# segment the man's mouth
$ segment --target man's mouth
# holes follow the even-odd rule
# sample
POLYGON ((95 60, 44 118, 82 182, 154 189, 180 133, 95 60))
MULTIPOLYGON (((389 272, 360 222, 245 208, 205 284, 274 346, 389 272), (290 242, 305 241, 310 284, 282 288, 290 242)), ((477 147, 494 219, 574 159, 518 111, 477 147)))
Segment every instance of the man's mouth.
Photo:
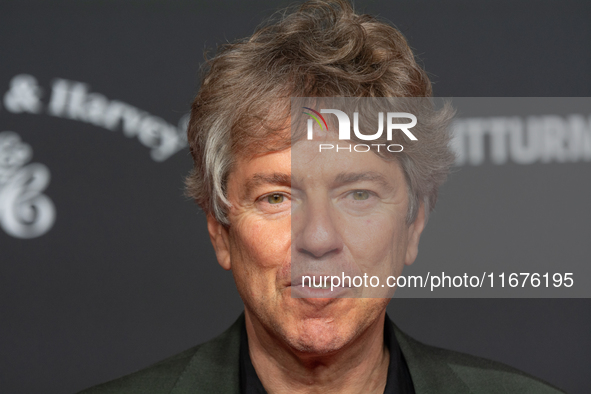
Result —
MULTIPOLYGON (((331 278, 334 276, 340 277, 340 275, 330 275, 308 274, 296 275, 295 278, 290 281, 289 286, 296 287, 294 286, 308 287, 318 289, 330 289, 332 282, 331 278)), ((347 287, 351 287, 347 285, 338 284, 332 287, 347 287)))
POLYGON ((330 286, 315 286, 314 285, 310 286, 311 288, 318 289, 329 289, 332 287, 330 286))
POLYGON ((330 279, 330 275, 310 274, 301 274, 303 275, 298 275, 290 282, 290 286, 294 287, 296 286, 303 287, 307 287, 319 289, 330 289, 331 285, 330 279))
POLYGON ((319 302, 323 299, 325 303, 332 299, 347 297, 351 296, 350 291, 352 290, 347 286, 337 286, 330 282, 331 275, 321 275, 317 273, 315 274, 304 274, 295 276, 290 283, 292 297, 296 298, 315 299, 319 302))

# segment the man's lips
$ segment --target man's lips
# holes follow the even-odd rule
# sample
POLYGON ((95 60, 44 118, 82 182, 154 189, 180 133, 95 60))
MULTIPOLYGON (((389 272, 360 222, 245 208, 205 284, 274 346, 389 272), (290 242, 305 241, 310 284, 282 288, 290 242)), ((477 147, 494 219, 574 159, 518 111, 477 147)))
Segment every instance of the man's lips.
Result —
POLYGON ((339 287, 335 287, 331 288, 330 286, 321 288, 320 287, 298 286, 291 286, 291 297, 294 298, 311 299, 324 300, 324 303, 328 302, 332 299, 342 298, 346 296, 350 292, 351 288, 339 287))
POLYGON ((335 299, 345 297, 351 290, 348 286, 344 287, 340 286, 332 286, 330 277, 332 276, 327 274, 309 273, 311 274, 304 274, 293 277, 288 286, 291 288, 291 297, 295 298, 310 299, 315 299, 314 304, 320 304, 325 305, 335 299))
MULTIPOLYGON (((331 288, 331 276, 336 276, 340 278, 340 275, 318 274, 301 274, 303 275, 298 275, 291 279, 288 285, 293 287, 297 286, 301 287, 322 288, 331 288), (304 286, 301 285, 304 281, 304 286), (304 278, 305 276, 305 282, 304 278)), ((350 287, 348 286, 334 286, 334 288, 341 287, 350 287)))

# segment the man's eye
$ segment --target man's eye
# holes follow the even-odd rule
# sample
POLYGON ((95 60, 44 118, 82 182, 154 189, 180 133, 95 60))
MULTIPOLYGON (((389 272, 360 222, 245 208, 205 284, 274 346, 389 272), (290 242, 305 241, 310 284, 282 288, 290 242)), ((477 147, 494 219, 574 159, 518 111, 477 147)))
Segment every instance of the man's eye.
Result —
POLYGON ((364 190, 356 190, 358 191, 354 191, 352 194, 354 200, 367 200, 370 196, 369 192, 364 190))
POLYGON ((279 204, 283 202, 284 202, 285 196, 281 194, 272 194, 266 197, 269 204, 279 204))

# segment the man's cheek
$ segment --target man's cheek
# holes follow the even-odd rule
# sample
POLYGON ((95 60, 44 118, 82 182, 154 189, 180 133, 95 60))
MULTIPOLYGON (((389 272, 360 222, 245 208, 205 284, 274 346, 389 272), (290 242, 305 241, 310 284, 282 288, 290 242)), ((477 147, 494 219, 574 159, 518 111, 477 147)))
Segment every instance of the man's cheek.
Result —
POLYGON ((350 248, 357 265, 362 272, 380 277, 400 272, 402 264, 405 247, 403 240, 405 234, 403 230, 393 225, 392 221, 374 220, 369 227, 360 226, 356 229, 355 234, 350 235, 350 248))
POLYGON ((382 254, 387 250, 391 249, 393 242, 397 242, 398 229, 393 228, 393 220, 384 220, 384 218, 378 219, 374 218, 370 219, 355 220, 345 224, 342 228, 344 229, 343 234, 348 243, 353 249, 359 253, 369 254, 373 255, 378 254, 382 254))
POLYGON ((263 267, 273 267, 281 264, 285 258, 285 252, 289 253, 289 249, 291 234, 290 228, 288 223, 255 221, 245 231, 241 231, 240 243, 244 253, 248 255, 248 259, 253 261, 256 265, 263 267))

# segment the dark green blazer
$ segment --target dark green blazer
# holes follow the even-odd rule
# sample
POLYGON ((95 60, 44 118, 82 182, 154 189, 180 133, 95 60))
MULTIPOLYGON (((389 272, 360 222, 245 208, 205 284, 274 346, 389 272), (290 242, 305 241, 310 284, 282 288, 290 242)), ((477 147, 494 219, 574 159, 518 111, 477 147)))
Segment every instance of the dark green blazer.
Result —
MULTIPOLYGON (((231 327, 219 336, 210 341, 192 348, 137 372, 86 390, 79 394, 182 394, 209 393, 239 394, 239 349, 241 328, 244 324, 244 315, 241 315, 231 327)), ((413 339, 399 330, 389 319, 387 324, 392 324, 398 341, 409 368, 416 394, 431 393, 443 394, 478 393, 524 393, 539 394, 563 392, 539 380, 501 363, 426 345, 413 339)))

